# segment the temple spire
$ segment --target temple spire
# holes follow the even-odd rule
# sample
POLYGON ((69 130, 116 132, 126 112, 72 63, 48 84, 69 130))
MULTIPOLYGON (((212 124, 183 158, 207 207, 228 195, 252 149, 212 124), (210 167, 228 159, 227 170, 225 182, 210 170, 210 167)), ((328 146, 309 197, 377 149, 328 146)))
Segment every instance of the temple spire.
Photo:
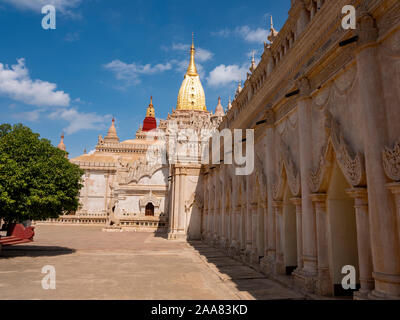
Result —
POLYGON ((58 144, 57 148, 61 150, 66 151, 66 147, 64 143, 64 133, 61 134, 61 139, 59 144, 58 144))
POLYGON ((219 97, 218 100, 218 105, 216 107, 215 111, 214 116, 219 116, 221 117, 225 115, 223 107, 221 103, 221 97, 219 97))
POLYGON ((249 69, 251 72, 252 73, 254 72, 256 68, 255 56, 255 52, 253 49, 252 54, 252 58, 251 65, 249 69))
POLYGON ((268 40, 272 43, 274 41, 278 34, 278 32, 274 27, 273 18, 272 14, 270 17, 271 21, 270 19, 270 33, 268 37, 268 40))
POLYGON ((146 117, 145 118, 143 122, 143 126, 140 127, 140 130, 146 132, 157 128, 157 122, 155 116, 155 108, 154 110, 152 95, 150 98, 150 103, 147 109, 146 117))
POLYGON ((147 109, 146 117, 155 117, 155 110, 153 104, 152 95, 150 98, 150 103, 147 109))
POLYGON ((229 97, 228 110, 230 110, 232 108, 231 97, 229 97))
POLYGON ((188 69, 186 74, 190 76, 196 76, 198 75, 197 70, 195 63, 195 54, 194 37, 194 33, 192 33, 192 44, 190 50, 190 61, 188 69))
POLYGON ((107 135, 104 139, 105 142, 108 143, 118 143, 119 141, 119 137, 118 139, 117 132, 115 126, 115 119, 113 116, 112 121, 112 123, 108 131, 107 135))

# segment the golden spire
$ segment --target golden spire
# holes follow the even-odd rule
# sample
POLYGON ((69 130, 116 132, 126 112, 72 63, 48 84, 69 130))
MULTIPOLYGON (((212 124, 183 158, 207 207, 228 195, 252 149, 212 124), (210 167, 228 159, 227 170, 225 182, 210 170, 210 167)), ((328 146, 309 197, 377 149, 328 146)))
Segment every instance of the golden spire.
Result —
POLYGON ((177 104, 176 110, 188 110, 207 111, 205 100, 204 90, 201 83, 199 75, 196 68, 195 61, 195 54, 194 37, 192 33, 192 44, 190 50, 190 59, 189 66, 185 75, 178 95, 177 104))
POLYGON ((195 54, 194 37, 194 33, 192 33, 192 44, 190 50, 190 61, 188 69, 186 74, 190 76, 194 76, 198 75, 197 70, 195 63, 195 54))
POLYGON ((146 117, 153 117, 154 119, 155 115, 155 111, 152 101, 152 95, 150 98, 150 103, 147 109, 146 117))

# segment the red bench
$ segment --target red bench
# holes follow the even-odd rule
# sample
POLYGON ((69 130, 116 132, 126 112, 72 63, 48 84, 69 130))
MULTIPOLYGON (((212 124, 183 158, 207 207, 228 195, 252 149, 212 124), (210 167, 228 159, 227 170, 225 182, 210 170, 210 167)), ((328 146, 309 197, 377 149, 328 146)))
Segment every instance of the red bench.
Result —
POLYGON ((34 227, 24 227, 23 224, 10 224, 8 229, 7 232, 7 236, 3 237, 0 236, 0 245, 5 246, 13 245, 18 244, 24 243, 31 242, 33 241, 34 233, 34 227))

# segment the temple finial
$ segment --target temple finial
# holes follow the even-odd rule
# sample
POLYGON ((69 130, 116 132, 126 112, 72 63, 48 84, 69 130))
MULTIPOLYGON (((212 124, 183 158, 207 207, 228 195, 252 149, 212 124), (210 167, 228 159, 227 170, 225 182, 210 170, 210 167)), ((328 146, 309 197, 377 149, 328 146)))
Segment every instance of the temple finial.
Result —
POLYGON ((66 151, 66 147, 64 143, 64 132, 62 132, 61 137, 60 143, 58 144, 57 148, 61 150, 66 151))
POLYGON ((192 44, 190 50, 190 61, 189 66, 187 70, 187 75, 192 76, 196 76, 198 75, 195 63, 195 54, 194 37, 194 33, 192 33, 192 44))
POLYGON ((271 14, 270 19, 270 33, 268 37, 268 40, 272 43, 274 41, 278 34, 278 32, 279 31, 275 30, 273 21, 273 17, 271 14))

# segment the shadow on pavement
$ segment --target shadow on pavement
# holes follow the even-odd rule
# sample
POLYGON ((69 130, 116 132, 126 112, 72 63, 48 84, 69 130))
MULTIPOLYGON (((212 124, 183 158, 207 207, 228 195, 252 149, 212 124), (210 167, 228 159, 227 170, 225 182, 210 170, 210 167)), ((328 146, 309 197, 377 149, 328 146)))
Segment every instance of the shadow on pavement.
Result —
POLYGON ((64 255, 73 253, 77 250, 71 248, 56 246, 48 246, 26 245, 15 245, 13 246, 9 246, 3 247, 0 253, 0 259, 5 259, 25 256, 30 257, 53 256, 64 255))
POLYGON ((200 241, 189 241, 188 243, 200 254, 202 259, 209 264, 209 266, 217 272, 222 281, 238 290, 241 296, 246 299, 267 300, 302 300, 306 298, 303 295, 287 288, 274 281, 267 278, 261 273, 246 265, 242 262, 234 259, 226 255, 223 251, 208 245, 200 241))

